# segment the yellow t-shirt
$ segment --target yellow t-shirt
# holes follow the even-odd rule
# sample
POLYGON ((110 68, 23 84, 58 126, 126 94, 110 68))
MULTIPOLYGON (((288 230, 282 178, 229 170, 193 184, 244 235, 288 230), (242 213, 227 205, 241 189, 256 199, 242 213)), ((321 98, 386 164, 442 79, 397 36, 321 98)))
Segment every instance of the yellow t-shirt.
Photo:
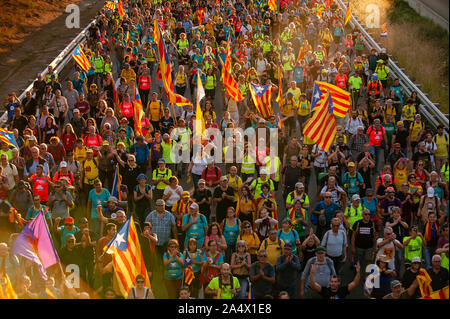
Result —
POLYGON ((81 164, 87 157, 86 152, 87 148, 84 146, 80 149, 77 147, 75 147, 74 152, 74 156, 75 160, 79 161, 81 164))
POLYGON ((416 113, 416 109, 415 106, 411 105, 405 105, 402 110, 403 118, 403 120, 410 121, 414 121, 414 117, 416 113))
POLYGON ((97 161, 94 159, 92 160, 85 160, 82 165, 83 170, 84 174, 84 181, 82 181, 86 184, 92 185, 94 184, 94 180, 98 178, 99 174, 98 165, 97 161))
POLYGON ((234 196, 235 198, 234 200, 236 203, 239 198, 238 192, 237 190, 242 183, 242 179, 237 174, 234 178, 230 176, 232 175, 227 175, 228 179, 228 185, 234 188, 235 189, 234 194, 235 194, 234 196))
POLYGON ((441 136, 440 137, 437 133, 435 136, 433 139, 433 140, 435 143, 437 148, 435 154, 436 157, 446 157, 448 156, 449 138, 449 137, 445 135, 445 133, 441 136))
MULTIPOLYGON (((246 243, 247 247, 256 245, 257 246, 261 245, 259 244, 261 243, 259 238, 256 233, 253 233, 249 235, 239 235, 237 240, 244 240, 246 243)), ((252 255, 255 254, 257 254, 258 249, 250 248, 252 249, 248 249, 248 253, 252 255)))
POLYGON ((294 98, 290 100, 286 99, 283 100, 283 106, 281 111, 283 116, 287 117, 288 116, 294 115, 295 99, 294 101, 294 98))
POLYGON ((310 107, 311 109, 310 102, 307 100, 303 101, 299 101, 298 108, 298 115, 303 116, 308 116, 310 113, 310 107))
POLYGON ((299 103, 301 92, 300 88, 295 88, 297 89, 288 88, 290 89, 286 92, 288 93, 290 92, 294 94, 294 97, 293 97, 297 105, 299 103))
POLYGON ((406 167, 403 169, 398 169, 394 168, 393 172, 394 176, 395 183, 394 183, 397 189, 400 189, 402 185, 402 184, 407 183, 408 168, 406 167))
POLYGON ((410 128, 411 136, 411 140, 415 142, 418 142, 418 135, 422 130, 423 132, 424 127, 422 122, 417 123, 415 120, 412 124, 411 122, 410 128))
POLYGON ((277 258, 283 254, 284 246, 285 244, 283 240, 278 238, 274 241, 271 241, 269 237, 262 242, 260 249, 265 249, 267 253, 267 262, 271 263, 274 267, 276 264, 277 258), (266 245, 266 241, 267 243, 267 248, 266 245))
POLYGON ((158 101, 152 101, 148 103, 147 110, 147 115, 150 114, 150 121, 159 121, 161 118, 162 104, 160 100, 156 100, 158 101))

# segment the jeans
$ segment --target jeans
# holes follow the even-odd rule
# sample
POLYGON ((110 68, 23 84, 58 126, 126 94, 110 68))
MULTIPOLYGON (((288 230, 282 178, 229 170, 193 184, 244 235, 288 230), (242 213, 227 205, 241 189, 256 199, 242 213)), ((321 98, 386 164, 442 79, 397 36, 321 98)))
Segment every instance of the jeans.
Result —
POLYGON ((426 268, 428 268, 432 266, 431 261, 432 256, 435 254, 436 248, 434 247, 423 247, 423 256, 425 260, 426 266, 426 268))
POLYGON ((381 155, 381 151, 384 149, 380 146, 376 146, 370 145, 370 153, 374 156, 375 160, 375 171, 379 170, 378 169, 378 161, 381 155))
POLYGON ((239 276, 236 278, 238 278, 240 286, 239 299, 247 299, 248 294, 249 284, 248 277, 245 277, 239 276))
POLYGON ((201 178, 201 175, 199 175, 191 173, 192 180, 194 187, 195 190, 199 189, 198 188, 198 182, 201 178))

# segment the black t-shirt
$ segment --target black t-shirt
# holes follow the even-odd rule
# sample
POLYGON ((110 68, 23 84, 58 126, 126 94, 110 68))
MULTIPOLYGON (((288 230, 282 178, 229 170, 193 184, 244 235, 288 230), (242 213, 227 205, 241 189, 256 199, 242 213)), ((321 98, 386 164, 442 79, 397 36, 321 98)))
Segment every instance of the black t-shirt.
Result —
POLYGON ((339 287, 337 291, 333 292, 329 287, 322 287, 322 289, 320 293, 319 293, 322 297, 324 299, 345 299, 346 296, 350 294, 349 289, 348 291, 348 286, 342 286, 344 287, 339 287))
MULTIPOLYGON (((392 227, 393 231, 395 234, 397 239, 401 242, 403 242, 403 238, 406 236, 408 236, 408 228, 403 227, 401 223, 399 222, 394 226, 392 227)), ((392 224, 394 221, 392 217, 389 217, 387 221, 392 224)), ((406 286, 403 287, 407 288, 406 286)))
POLYGON ((302 172, 301 167, 297 166, 293 168, 290 164, 289 166, 287 166, 283 169, 282 174, 284 174, 285 178, 284 182, 286 186, 287 186, 293 189, 294 188, 296 183, 299 182, 302 175, 301 170, 302 172))
POLYGON ((437 291, 449 285, 449 272, 446 268, 440 267, 440 271, 436 274, 431 268, 427 269, 427 271, 429 275, 432 280, 431 285, 433 291, 437 291))
MULTIPOLYGON (((217 203, 216 213, 216 217, 218 221, 220 221, 224 218, 226 217, 226 213, 227 209, 231 206, 235 207, 234 202, 234 201, 224 198, 223 200, 217 203)), ((232 187, 228 186, 226 190, 224 192, 221 188, 220 185, 216 187, 214 191, 213 198, 222 198, 222 193, 226 192, 226 195, 230 196, 234 196, 234 191, 232 187)))
MULTIPOLYGON (((93 261, 95 254, 95 246, 87 246, 83 248, 80 244, 81 249, 80 250, 80 254, 82 258, 83 261, 87 262, 91 260, 93 261)), ((83 231, 81 230, 74 234, 77 243, 80 243, 83 236, 83 231)), ((97 237, 96 233, 89 231, 89 235, 91 242, 96 242, 98 238, 97 237)))
MULTIPOLYGON (((365 152, 362 152, 358 154, 357 159, 357 163, 359 163, 365 156, 365 152)), ((375 160, 372 154, 370 153, 369 152, 369 156, 372 161, 376 161, 375 160)))
POLYGON ((374 245, 375 225, 373 220, 369 220, 369 222, 365 223, 362 219, 355 222, 352 229, 355 233, 356 231, 355 246, 358 248, 365 249, 372 248, 374 245))
POLYGON ((428 170, 429 170, 430 158, 430 154, 427 152, 422 153, 418 151, 419 152, 414 153, 412 159, 413 163, 414 161, 414 166, 416 169, 418 161, 423 161, 424 163, 424 168, 428 170))
MULTIPOLYGON (((406 289, 408 289, 412 284, 416 278, 419 272, 415 273, 412 272, 410 267, 408 267, 405 271, 405 272, 402 279, 402 286, 406 289)), ((420 290, 417 288, 414 295, 413 294, 413 298, 419 298, 421 295, 420 290)))
MULTIPOLYGON (((194 191, 193 197, 194 201, 198 203, 199 202, 203 200, 205 198, 209 199, 208 198, 212 197, 211 191, 205 188, 203 191, 198 190, 198 189, 194 191)), ((206 203, 204 203, 199 205, 199 213, 206 215, 204 216, 209 216, 211 211, 210 209, 210 205, 206 203)))
POLYGON ((400 144, 401 148, 407 148, 408 143, 407 142, 409 135, 409 134, 407 130, 403 130, 401 131, 397 129, 394 133, 395 137, 396 135, 395 142, 401 143, 400 144))
POLYGON ((386 187, 384 184, 382 184, 378 187, 376 195, 382 196, 386 195, 386 189, 389 187, 393 187, 395 191, 396 189, 396 188, 394 184, 391 184, 386 187))

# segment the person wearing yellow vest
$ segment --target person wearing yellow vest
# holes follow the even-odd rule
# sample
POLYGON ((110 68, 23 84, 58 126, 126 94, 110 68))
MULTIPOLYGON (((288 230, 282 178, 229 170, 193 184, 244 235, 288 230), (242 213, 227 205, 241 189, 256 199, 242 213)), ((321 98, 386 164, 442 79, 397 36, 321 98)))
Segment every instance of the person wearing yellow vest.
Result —
POLYGON ((270 37, 266 35, 265 37, 264 35, 264 39, 262 43, 263 50, 263 54, 267 57, 267 56, 270 52, 272 48, 272 43, 269 38, 270 37))
POLYGON ((187 76, 185 72, 184 67, 183 65, 180 65, 176 74, 175 81, 176 79, 176 85, 175 83, 176 89, 176 93, 182 95, 184 95, 186 89, 187 83, 187 76))
POLYGON ((378 75, 378 78, 382 85, 382 87, 384 91, 384 96, 388 95, 387 94, 387 82, 389 75, 389 70, 385 64, 384 65, 384 60, 380 59, 377 61, 377 65, 374 72, 375 73, 378 75))
POLYGON ((44 78, 45 83, 48 84, 52 81, 51 80, 52 75, 54 75, 56 80, 58 80, 58 76, 57 72, 53 70, 53 67, 49 65, 48 68, 47 73, 44 78))
POLYGON ((264 160, 264 161, 266 165, 266 170, 268 173, 270 177, 274 182, 274 186, 275 190, 277 192, 280 179, 280 175, 281 161, 279 157, 277 156, 266 156, 264 160))
POLYGON ((145 57, 147 61, 148 65, 149 69, 150 67, 151 72, 153 72, 153 67, 156 61, 156 53, 154 49, 151 44, 152 43, 147 43, 145 51, 145 57))
MULTIPOLYGON (((355 222, 362 219, 363 218, 362 213, 364 209, 364 207, 361 203, 359 194, 354 194, 351 199, 351 205, 345 208, 344 216, 349 224, 349 230, 353 229, 353 226, 355 222)), ((351 235, 350 233, 350 237, 351 239, 351 235)))
POLYGON ((204 80, 205 86, 204 84, 205 92, 206 96, 209 100, 214 101, 215 97, 215 89, 217 85, 216 76, 217 75, 213 74, 213 68, 209 68, 205 77, 205 82, 204 80))
POLYGON ((95 56, 92 58, 92 62, 94 67, 95 74, 94 79, 94 84, 95 82, 98 86, 99 84, 101 79, 101 75, 103 75, 104 69, 104 60, 102 56, 100 56, 100 54, 98 50, 95 52, 95 56))
POLYGON ((158 100, 158 95, 157 91, 152 93, 151 101, 148 102, 146 110, 146 115, 148 116, 151 123, 153 127, 157 130, 158 130, 160 126, 159 125, 160 121, 163 116, 163 105, 161 101, 162 100, 158 100))
POLYGON ((256 160, 255 157, 250 154, 249 153, 248 148, 246 145, 243 159, 241 166, 241 173, 242 179, 244 183, 248 184, 252 181, 254 177, 256 164, 256 160))
POLYGON ((84 184, 82 186, 85 192, 85 194, 89 194, 89 191, 94 187, 94 183, 97 178, 98 180, 99 174, 98 163, 97 159, 94 158, 93 150, 89 148, 86 151, 86 158, 83 162, 82 164, 81 175, 81 180, 84 184))
POLYGON ((435 154, 435 166, 437 171, 439 172, 445 163, 448 157, 449 141, 449 135, 445 133, 444 132, 444 128, 442 125, 438 125, 437 130, 437 134, 433 137, 433 141, 436 145, 437 148, 435 154))
POLYGON ((292 81, 293 77, 293 69, 295 66, 295 56, 292 51, 292 47, 288 47, 287 51, 285 53, 282 57, 281 62, 283 63, 283 67, 285 71, 285 75, 286 81, 290 83, 292 81))
POLYGON ((445 223, 442 227, 441 238, 439 238, 437 245, 436 254, 440 255, 441 257, 441 267, 445 267, 448 271, 449 267, 449 242, 448 244, 449 236, 449 227, 448 223, 445 223))
POLYGON ((288 92, 285 98, 282 99, 281 106, 282 121, 285 122, 285 126, 287 130, 287 134, 290 136, 292 132, 295 127, 295 117, 297 106, 294 99, 294 95, 292 92, 288 92))
POLYGON ((267 173, 267 171, 263 166, 260 171, 260 177, 252 181, 250 185, 250 189, 255 192, 254 193, 254 198, 258 197, 262 192, 261 188, 263 184, 267 184, 269 185, 269 189, 273 197, 274 196, 275 196, 274 188, 274 184, 273 180, 270 179, 267 173))
POLYGON ((177 44, 179 54, 183 53, 182 52, 185 48, 189 48, 189 42, 186 37, 186 34, 181 32, 180 37, 176 44, 177 44))
POLYGON ((303 127, 304 125, 309 118, 310 116, 310 111, 311 107, 310 103, 307 99, 305 93, 301 93, 300 97, 297 110, 298 120, 300 126, 300 130, 302 133, 303 127))
POLYGON ((113 64, 111 60, 111 58, 108 54, 105 58, 104 63, 104 72, 102 73, 106 74, 112 72, 113 64))
POLYGON ((154 185, 156 185, 154 191, 154 199, 155 201, 161 198, 162 198, 165 188, 168 187, 169 183, 169 178, 172 177, 172 170, 166 167, 166 163, 164 159, 160 158, 158 161, 158 168, 156 168, 153 172, 152 177, 154 185))
POLYGON ((297 87, 297 85, 295 81, 291 81, 290 84, 290 86, 287 92, 287 93, 291 92, 293 94, 293 98, 295 102, 295 106, 296 105, 299 103, 301 94, 301 89, 297 87))
POLYGON ((425 131, 424 130, 424 125, 421 120, 421 115, 419 114, 415 114, 414 118, 414 122, 411 123, 409 127, 409 136, 410 148, 414 154, 415 147, 417 146, 421 139, 425 131))

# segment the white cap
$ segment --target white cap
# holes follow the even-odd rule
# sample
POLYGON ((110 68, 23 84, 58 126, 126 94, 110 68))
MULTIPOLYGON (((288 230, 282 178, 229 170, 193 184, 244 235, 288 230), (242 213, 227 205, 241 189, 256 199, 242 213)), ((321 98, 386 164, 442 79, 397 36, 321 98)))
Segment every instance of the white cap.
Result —
POLYGON ((62 167, 66 168, 67 166, 67 162, 65 161, 61 161, 60 164, 60 168, 64 168, 62 167))
POLYGON ((427 190, 427 196, 431 198, 435 197, 434 196, 434 188, 432 187, 428 187, 427 190))
POLYGON ((356 200, 360 200, 360 196, 358 194, 354 194, 352 197, 352 201, 356 200))

